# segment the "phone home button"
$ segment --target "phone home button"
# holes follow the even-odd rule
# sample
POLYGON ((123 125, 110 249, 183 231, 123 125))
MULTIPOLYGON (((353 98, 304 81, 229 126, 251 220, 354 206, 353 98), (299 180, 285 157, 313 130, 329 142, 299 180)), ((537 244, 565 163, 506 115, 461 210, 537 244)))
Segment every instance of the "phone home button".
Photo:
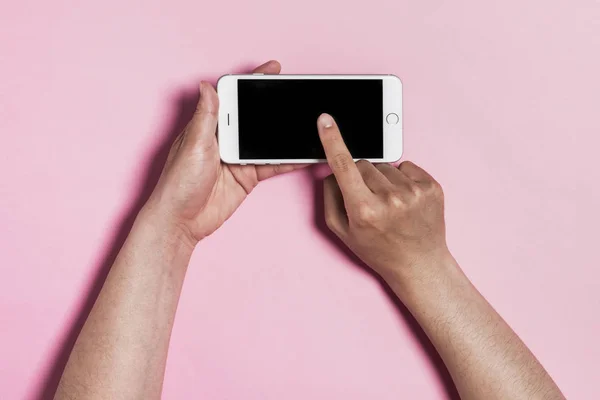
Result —
POLYGON ((389 113, 386 117, 386 122, 389 124, 394 125, 398 124, 399 120, 399 116, 395 113, 389 113))

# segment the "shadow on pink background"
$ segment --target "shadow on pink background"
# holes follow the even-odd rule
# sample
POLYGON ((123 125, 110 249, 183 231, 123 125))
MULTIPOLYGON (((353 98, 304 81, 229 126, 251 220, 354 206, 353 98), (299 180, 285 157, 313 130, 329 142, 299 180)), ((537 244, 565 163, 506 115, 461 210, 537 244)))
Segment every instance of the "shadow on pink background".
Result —
MULTIPOLYGON (((380 0, 364 4, 337 1, 221 3, 147 1, 122 3, 110 0, 98 4, 69 1, 46 3, 25 1, 4 6, 0 16, 0 376, 0 399, 50 399, 69 351, 111 263, 160 170, 171 138, 180 131, 194 108, 197 81, 235 71, 240 72, 270 58, 280 59, 287 73, 393 73, 404 79, 406 157, 427 168, 445 186, 449 244, 467 274, 540 359, 569 398, 598 399, 600 279, 597 251, 600 194, 597 156, 600 128, 597 112, 600 96, 600 4, 595 1, 478 2, 474 0, 412 2, 380 0)), ((198 246, 188 272, 171 342, 163 398, 330 399, 456 398, 455 390, 436 352, 405 309, 388 295, 384 286, 329 236, 321 223, 319 168, 275 178, 259 186, 228 223, 198 246)))
MULTIPOLYGON (((131 208, 123 219, 112 244, 106 253, 97 269, 97 275, 92 279, 93 283, 83 302, 75 320, 64 338, 63 343, 59 345, 51 366, 43 380, 36 397, 40 399, 52 399, 74 343, 101 289, 109 270, 125 240, 139 211, 147 200, 159 177, 173 140, 182 130, 190 119, 195 109, 198 95, 184 91, 176 102, 177 113, 173 121, 172 126, 164 136, 164 141, 157 146, 154 153, 149 159, 147 172, 139 193, 131 208)), ((350 262, 363 270, 381 285, 382 289, 396 307, 400 318, 405 319, 408 327, 417 338, 420 344, 439 374, 439 379, 443 382, 449 398, 458 399, 458 394, 447 370, 432 344, 413 317, 385 283, 348 249, 343 244, 326 226, 324 219, 322 178, 331 172, 323 167, 314 167, 303 173, 313 183, 314 203, 314 226, 329 240, 335 243, 350 262)), ((250 72, 252 68, 243 68, 238 72, 250 72)))
POLYGON ((58 346, 50 366, 39 388, 39 392, 35 397, 42 399, 52 399, 71 351, 79 333, 100 291, 108 273, 133 224, 138 213, 149 197, 160 176, 163 165, 166 161, 171 144, 177 135, 182 131, 194 112, 197 101, 197 94, 184 91, 175 102, 175 112, 171 127, 158 144, 146 162, 147 168, 146 175, 139 186, 139 194, 135 196, 131 206, 118 225, 113 241, 100 261, 87 294, 85 294, 79 310, 76 314, 74 322, 65 334, 62 342, 58 346))

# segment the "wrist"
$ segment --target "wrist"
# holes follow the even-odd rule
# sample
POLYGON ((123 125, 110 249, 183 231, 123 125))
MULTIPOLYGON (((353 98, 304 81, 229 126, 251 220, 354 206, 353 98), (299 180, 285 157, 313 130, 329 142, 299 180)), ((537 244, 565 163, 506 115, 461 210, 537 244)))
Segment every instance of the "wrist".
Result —
POLYGON ((133 229, 137 228, 152 235, 160 240, 166 246, 182 252, 192 252, 198 242, 184 227, 173 219, 166 213, 159 210, 144 206, 136 218, 133 229))
POLYGON ((446 248, 445 250, 424 258, 415 263, 409 267, 391 269, 384 279, 396 295, 406 304, 418 297, 431 292, 439 290, 441 286, 457 277, 464 276, 458 264, 446 248))

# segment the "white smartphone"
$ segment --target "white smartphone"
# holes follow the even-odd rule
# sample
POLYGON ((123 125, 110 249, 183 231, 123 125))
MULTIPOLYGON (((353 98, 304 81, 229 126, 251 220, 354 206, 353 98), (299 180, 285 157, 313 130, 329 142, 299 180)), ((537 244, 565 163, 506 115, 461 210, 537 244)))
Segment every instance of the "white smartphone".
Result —
POLYGON ((402 127, 402 83, 398 77, 391 75, 273 75, 254 74, 250 75, 227 75, 220 78, 217 85, 220 104, 218 122, 218 139, 221 159, 226 163, 243 164, 315 163, 324 161, 325 157, 318 135, 316 120, 321 113, 328 113, 335 118, 348 149, 355 159, 364 159, 374 162, 393 162, 399 160, 403 152, 402 127))

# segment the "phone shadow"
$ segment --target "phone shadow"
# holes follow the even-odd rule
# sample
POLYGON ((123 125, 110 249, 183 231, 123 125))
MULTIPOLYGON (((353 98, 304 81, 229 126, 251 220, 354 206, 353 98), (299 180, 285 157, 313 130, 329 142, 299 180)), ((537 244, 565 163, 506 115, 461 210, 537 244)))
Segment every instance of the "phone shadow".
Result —
POLYGON ((384 280, 353 253, 326 225, 325 221, 323 191, 323 181, 322 174, 317 172, 318 166, 310 166, 305 172, 313 187, 314 203, 314 224, 321 234, 334 243, 340 252, 358 268, 362 269, 378 281, 390 301, 394 304, 400 318, 404 320, 412 333, 418 340, 421 347, 435 368, 438 377, 445 389, 447 399, 454 400, 460 400, 460 396, 448 370, 437 351, 425 333, 411 313, 406 307, 398 298, 384 280))

